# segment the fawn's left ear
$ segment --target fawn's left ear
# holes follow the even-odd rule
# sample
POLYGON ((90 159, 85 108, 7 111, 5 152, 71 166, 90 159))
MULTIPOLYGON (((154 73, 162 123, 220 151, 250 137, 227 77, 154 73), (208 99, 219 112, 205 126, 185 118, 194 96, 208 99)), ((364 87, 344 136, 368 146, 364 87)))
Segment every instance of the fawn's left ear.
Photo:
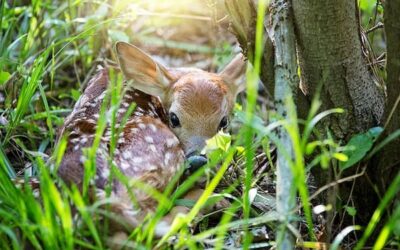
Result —
POLYGON ((243 55, 240 52, 219 74, 224 80, 228 85, 230 90, 234 96, 241 92, 245 89, 246 83, 244 75, 246 71, 246 66, 247 64, 243 55))
POLYGON ((126 79, 131 80, 134 87, 135 88, 149 95, 158 96, 162 99, 164 99, 173 81, 172 77, 166 68, 153 60, 150 56, 138 48, 128 43, 122 42, 116 42, 116 50, 120 67, 126 79))

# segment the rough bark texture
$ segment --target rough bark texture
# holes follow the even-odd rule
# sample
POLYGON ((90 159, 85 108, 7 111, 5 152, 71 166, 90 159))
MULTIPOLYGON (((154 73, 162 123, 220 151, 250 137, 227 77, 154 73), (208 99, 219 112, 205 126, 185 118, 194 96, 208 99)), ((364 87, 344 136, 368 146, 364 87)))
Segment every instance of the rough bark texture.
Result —
MULTIPOLYGON (((296 54, 295 38, 292 17, 290 11, 290 5, 288 0, 274 0, 271 5, 271 14, 273 34, 273 39, 275 47, 275 102, 278 115, 286 119, 291 119, 288 116, 287 103, 292 101, 298 90, 298 84, 296 54)), ((289 223, 294 223, 289 219, 293 217, 296 203, 294 191, 295 189, 294 176, 290 164, 294 157, 294 152, 292 140, 285 128, 279 127, 277 133, 283 146, 278 147, 276 176, 277 175, 276 193, 277 201, 277 211, 289 223), (287 154, 280 152, 285 150, 287 154), (288 160, 288 156, 293 158, 288 160)), ((294 237, 285 224, 277 233, 277 248, 283 250, 290 249, 294 249, 294 237)))
POLYGON ((329 1, 325 0, 295 0, 293 6, 302 81, 302 88, 310 102, 320 84, 322 84, 321 97, 322 103, 322 110, 339 107, 345 109, 346 113, 338 116, 330 116, 329 127, 337 137, 346 139, 355 133, 363 131, 379 123, 383 114, 384 102, 383 93, 374 82, 362 57, 361 44, 358 29, 358 22, 356 18, 356 1, 346 0, 329 1))
MULTIPOLYGON (((338 0, 334 1, 322 0, 294 0, 293 8, 300 66, 301 70, 302 87, 310 101, 316 93, 318 88, 321 87, 320 96, 322 103, 321 110, 339 107, 344 109, 346 113, 325 118, 320 129, 324 134, 328 129, 332 131, 337 140, 345 141, 355 134, 362 132, 374 126, 379 125, 382 119, 385 104, 383 91, 374 80, 362 55, 362 48, 359 30, 357 0, 338 0)), ((337 187, 342 205, 346 205, 350 201, 349 205, 355 206, 357 210, 356 219, 357 224, 366 225, 379 202, 379 198, 376 194, 370 177, 375 174, 373 169, 368 168, 366 176, 358 179, 353 183, 345 183, 337 187)), ((328 171, 315 168, 313 172, 316 180, 320 186, 326 184, 330 176, 328 171)), ((344 215, 344 225, 353 224, 353 217, 344 215)), ((346 175, 354 174, 357 168, 345 170, 346 175)), ((329 201, 334 207, 339 198, 330 196, 334 198, 329 201)), ((331 228, 328 224, 328 239, 331 228)), ((327 194, 334 194, 332 188, 327 194)), ((333 222, 328 218, 328 223, 333 222)))

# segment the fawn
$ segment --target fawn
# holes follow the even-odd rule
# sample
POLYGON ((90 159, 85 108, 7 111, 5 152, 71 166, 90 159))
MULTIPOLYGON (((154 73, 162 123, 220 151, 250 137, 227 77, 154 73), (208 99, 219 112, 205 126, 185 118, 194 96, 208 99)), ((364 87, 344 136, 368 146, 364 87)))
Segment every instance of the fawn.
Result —
MULTIPOLYGON (((185 158, 197 155, 204 146, 207 139, 211 138, 221 129, 227 127, 237 94, 244 89, 244 84, 241 80, 246 65, 242 55, 237 56, 221 73, 217 74, 190 68, 167 68, 156 62, 148 55, 135 46, 122 42, 117 42, 116 49, 120 68, 126 80, 125 85, 126 91, 122 99, 122 104, 118 111, 118 121, 120 122, 130 104, 134 102, 137 106, 124 125, 115 150, 113 160, 121 172, 128 177, 145 183, 162 192, 173 177, 182 169, 185 158)), ((83 165, 85 159, 81 149, 91 146, 93 142, 101 104, 104 98, 109 81, 108 70, 103 68, 94 76, 70 115, 66 119, 60 134, 68 133, 68 144, 62 161, 57 172, 65 182, 75 184, 79 187, 82 183, 84 174, 83 165)), ((133 206, 125 186, 116 180, 112 180, 112 195, 117 201, 111 210, 122 216, 131 227, 137 227, 145 215, 156 208, 157 202, 141 190, 133 190, 139 208, 133 206)), ((97 199, 105 198, 104 190, 109 180, 110 168, 108 159, 110 139, 110 125, 108 123, 96 155, 96 177, 95 182, 97 199)), ((201 193, 199 190, 191 190, 184 199, 197 199, 201 193)), ((167 228, 174 216, 173 211, 162 220, 167 228)), ((156 236, 162 236, 165 232, 165 228, 156 228, 156 236)), ((185 210, 178 207, 173 209, 175 213, 185 210)))

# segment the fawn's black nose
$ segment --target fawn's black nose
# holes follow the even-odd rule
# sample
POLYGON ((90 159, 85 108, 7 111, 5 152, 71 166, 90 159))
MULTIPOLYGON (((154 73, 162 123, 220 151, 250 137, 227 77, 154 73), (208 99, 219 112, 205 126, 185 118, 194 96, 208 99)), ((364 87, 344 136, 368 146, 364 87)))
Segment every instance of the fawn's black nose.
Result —
POLYGON ((204 155, 190 154, 187 158, 187 160, 189 164, 188 168, 189 172, 193 173, 194 172, 206 164, 207 164, 207 159, 204 155))

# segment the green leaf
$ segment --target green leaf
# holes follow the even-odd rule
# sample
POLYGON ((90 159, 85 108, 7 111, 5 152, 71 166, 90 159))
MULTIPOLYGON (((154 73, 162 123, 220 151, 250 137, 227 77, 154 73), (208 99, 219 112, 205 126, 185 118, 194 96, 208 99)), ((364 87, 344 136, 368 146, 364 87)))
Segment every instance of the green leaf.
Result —
POLYGON ((346 154, 340 153, 335 153, 334 152, 333 157, 342 162, 344 162, 348 161, 348 156, 346 154))
POLYGON ((321 163, 320 161, 321 166, 323 169, 327 169, 329 167, 330 157, 328 155, 324 154, 322 154, 320 160, 321 158, 321 163))
POLYGON ((175 205, 178 206, 182 206, 186 207, 191 208, 195 205, 196 201, 189 199, 178 199, 175 201, 175 205))
POLYGON ((356 215, 357 211, 355 207, 347 206, 345 206, 345 209, 348 214, 353 217, 356 215))
POLYGON ((315 141, 308 143, 306 146, 305 153, 308 155, 312 154, 317 146, 321 145, 321 142, 319 141, 315 141))
POLYGON ((74 101, 78 101, 79 98, 81 94, 80 91, 73 89, 70 90, 71 94, 71 98, 72 97, 74 101))
POLYGON ((359 5, 361 10, 366 12, 368 13, 372 13, 373 10, 376 5, 376 0, 360 0, 359 3, 359 5))
POLYGON ((238 155, 243 155, 245 151, 245 148, 242 146, 237 146, 236 149, 238 155))
POLYGON ((0 85, 4 84, 10 77, 11 76, 9 72, 4 71, 0 71, 0 85))
POLYGON ((226 151, 228 150, 231 144, 231 135, 222 131, 219 132, 219 133, 207 141, 206 150, 207 152, 212 151, 218 149, 222 149, 220 150, 226 151))
POLYGON ((352 166, 364 158, 365 155, 369 152, 372 147, 374 142, 383 130, 383 128, 379 127, 374 127, 365 133, 356 135, 352 137, 346 146, 346 148, 343 152, 349 159, 345 162, 339 162, 339 166, 342 171, 352 166))

